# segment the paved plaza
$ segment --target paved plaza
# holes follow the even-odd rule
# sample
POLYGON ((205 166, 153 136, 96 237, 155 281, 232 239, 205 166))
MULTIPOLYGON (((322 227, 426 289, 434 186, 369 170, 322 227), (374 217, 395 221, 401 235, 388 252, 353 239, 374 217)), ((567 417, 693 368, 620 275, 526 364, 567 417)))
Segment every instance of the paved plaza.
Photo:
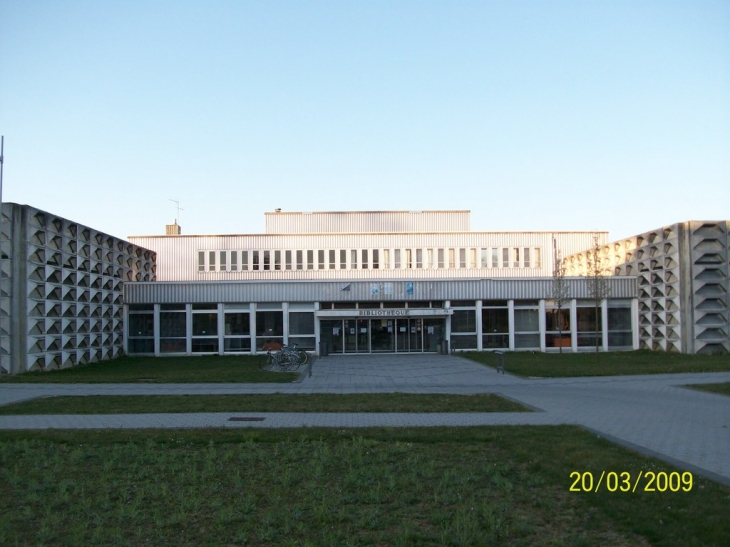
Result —
POLYGON ((85 415, 0 416, 0 429, 268 427, 370 427, 508 425, 579 425, 620 444, 730 485, 730 397, 683 388, 686 384, 730 382, 730 372, 714 373, 547 379, 525 379, 503 374, 461 357, 430 355, 329 356, 315 361, 310 376, 305 374, 300 382, 289 384, 0 384, 0 405, 41 397, 68 395, 151 395, 289 393, 368 393, 387 392, 467 394, 496 393, 529 406, 535 412, 505 413, 208 413, 184 414, 85 415), (231 421, 232 418, 258 419, 254 421, 231 421))

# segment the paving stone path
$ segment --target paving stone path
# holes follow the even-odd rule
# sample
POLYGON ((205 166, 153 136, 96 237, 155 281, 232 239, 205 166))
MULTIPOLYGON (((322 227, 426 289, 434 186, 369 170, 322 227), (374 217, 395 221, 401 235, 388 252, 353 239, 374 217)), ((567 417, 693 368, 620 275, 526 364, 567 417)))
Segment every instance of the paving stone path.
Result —
POLYGON ((370 427, 509 425, 547 425, 570 424, 583 426, 620 444, 730 485, 730 397, 687 389, 684 384, 730 382, 730 372, 713 373, 547 379, 528 380, 505 374, 458 357, 434 355, 332 356, 318 360, 313 367, 311 376, 292 384, 0 384, 0 405, 46 396, 73 395, 148 395, 290 393, 370 393, 387 392, 468 394, 496 393, 530 406, 536 413, 231 413, 90 415, 0 416, 0 429, 268 427, 370 427), (264 418, 256 421, 231 421, 231 418, 264 418))

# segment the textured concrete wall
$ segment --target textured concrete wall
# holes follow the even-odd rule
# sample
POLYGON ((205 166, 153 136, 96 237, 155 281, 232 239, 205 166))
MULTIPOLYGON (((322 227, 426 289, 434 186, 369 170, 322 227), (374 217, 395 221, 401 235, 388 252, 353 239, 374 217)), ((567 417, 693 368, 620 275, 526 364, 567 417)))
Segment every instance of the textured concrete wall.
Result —
POLYGON ((0 342, 0 368, 9 373, 67 367, 116 357, 123 352, 123 284, 132 281, 153 281, 155 277, 155 253, 74 222, 29 206, 7 203, 2 205, 2 226, 0 230, 0 247, 4 255, 0 283, 2 294, 0 325, 4 325, 0 342))

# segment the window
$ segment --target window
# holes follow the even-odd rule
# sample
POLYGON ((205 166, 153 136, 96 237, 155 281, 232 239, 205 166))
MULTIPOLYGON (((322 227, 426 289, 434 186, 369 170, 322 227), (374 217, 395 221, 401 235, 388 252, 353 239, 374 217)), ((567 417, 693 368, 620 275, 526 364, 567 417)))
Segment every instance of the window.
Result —
POLYGON ((488 258, 488 249, 482 248, 480 252, 480 267, 483 268, 487 268, 489 267, 488 258))
POLYGON ((412 251, 411 249, 407 249, 405 250, 406 256, 406 268, 411 269, 413 268, 412 251))
POLYGON ((254 250, 253 252, 252 250, 252 269, 257 272, 260 268, 258 267, 260 266, 259 261, 259 252, 258 250, 254 250))
POLYGON ((509 331, 508 310, 506 306, 495 308, 482 308, 482 333, 483 349, 496 349, 509 347, 509 331))
POLYGON ((347 268, 346 259, 346 254, 347 256, 346 250, 340 250, 340 269, 345 269, 347 268))
POLYGON ((226 271, 227 269, 227 254, 224 250, 219 252, 220 264, 220 271, 226 271))
POLYGON ((539 248, 535 248, 534 251, 535 267, 537 268, 541 268, 541 249, 539 248))
POLYGON ((285 266, 286 270, 291 270, 292 268, 292 252, 291 250, 287 250, 286 252, 285 250, 285 266))
POLYGON ((524 349, 540 349, 539 317, 539 309, 515 309, 514 313, 515 329, 515 348, 524 349))
POLYGON ((513 267, 517 269, 520 265, 520 249, 518 248, 513 248, 513 267))
POLYGON ((477 267, 476 258, 476 249, 472 248, 469 251, 469 261, 468 266, 469 268, 473 268, 477 267))
POLYGON ((631 347, 633 344, 632 325, 630 301, 615 300, 611 301, 607 302, 608 308, 607 312, 608 326, 608 342, 609 348, 622 347, 631 347))
POLYGON ((451 319, 451 331, 452 333, 451 342, 453 349, 476 349, 477 345, 476 328, 476 317, 475 310, 455 310, 451 319))
POLYGON ((389 249, 384 249, 383 252, 383 268, 385 269, 389 269, 390 267, 390 253, 389 249))
POLYGON ((314 251, 312 250, 307 250, 307 269, 310 270, 314 269, 314 251))
POLYGON ((529 269, 530 265, 530 248, 524 248, 523 251, 524 255, 523 257, 524 263, 524 267, 529 269))
POLYGON ((210 250, 209 255, 209 271, 215 271, 215 267, 216 261, 215 252, 210 250))
POLYGON ((499 253, 497 248, 492 248, 491 250, 492 264, 492 268, 498 268, 499 266, 499 253))
POLYGON ((186 317, 185 306, 184 305, 177 311, 161 311, 160 316, 160 353, 186 353, 186 343, 187 334, 186 329, 186 317))
POLYGON ((438 249, 438 268, 443 270, 444 266, 444 249, 438 249))
POLYGON ((427 252, 427 261, 426 268, 433 268, 435 267, 434 260, 434 256, 433 249, 428 249, 427 252))
POLYGON ((274 269, 277 270, 281 270, 281 251, 277 250, 275 251, 274 252, 274 269))
POLYGON ((238 312, 235 313, 227 312, 224 317, 224 352, 249 352, 251 349, 250 332, 250 313, 238 312))
POLYGON ((362 251, 362 269, 368 269, 369 264, 368 255, 368 250, 364 249, 362 251))
POLYGON ((336 267, 336 254, 335 250, 329 250, 329 269, 335 269, 336 267))
POLYGON ((205 255, 204 251, 199 251, 198 254, 198 271, 205 271, 205 255))
POLYGON ((509 249, 507 248, 502 248, 502 267, 504 268, 508 268, 509 266, 509 249))
POLYGON ((264 251, 263 252, 263 269, 266 270, 270 270, 270 251, 266 250, 264 251))
POLYGON ((301 250, 297 250, 296 253, 297 270, 302 270, 303 268, 303 251, 301 250))
POLYGON ((422 260, 423 258, 423 250, 421 249, 416 249, 416 268, 421 269, 423 266, 422 260))
POLYGON ((241 269, 244 270, 248 270, 249 268, 248 251, 241 251, 241 269))
POLYGON ((394 268, 396 269, 400 269, 401 267, 401 250, 399 249, 395 249, 394 252, 394 268))
POLYGON ((602 317, 601 308, 599 307, 596 314, 595 306, 587 304, 577 307, 577 323, 578 347, 588 347, 597 345, 600 347, 602 343, 602 317))
POLYGON ((354 250, 351 250, 351 259, 350 268, 353 269, 357 269, 357 250, 352 249, 354 250))
POLYGON ((283 311, 262 311, 258 310, 256 313, 256 346, 258 350, 263 350, 265 345, 269 348, 273 344, 275 346, 283 343, 283 311))
POLYGON ((373 249, 372 254, 373 266, 372 264, 373 269, 379 269, 380 264, 379 263, 379 250, 377 249, 373 249))
POLYGON ((449 248, 449 268, 451 269, 455 268, 455 249, 451 248, 450 250, 449 248))
POLYGON ((238 267, 238 260, 237 251, 231 251, 231 271, 237 271, 238 267))
POLYGON ((318 269, 323 270, 325 269, 325 251, 323 250, 319 250, 317 251, 318 257, 318 269))

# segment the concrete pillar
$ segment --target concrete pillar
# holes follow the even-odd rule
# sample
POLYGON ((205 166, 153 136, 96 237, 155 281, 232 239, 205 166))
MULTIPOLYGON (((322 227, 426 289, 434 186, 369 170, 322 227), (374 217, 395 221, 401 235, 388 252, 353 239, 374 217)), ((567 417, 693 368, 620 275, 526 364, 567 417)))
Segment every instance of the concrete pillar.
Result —
POLYGON ((251 352, 254 356, 256 353, 256 303, 250 303, 250 332, 251 348, 251 352))
POLYGON ((483 338, 482 333, 483 329, 482 320, 482 310, 483 300, 476 300, 476 323, 477 345, 477 351, 483 351, 483 338))
MULTIPOLYGON (((319 355, 320 342, 321 338, 320 331, 320 322, 318 316, 317 318, 317 313, 320 309, 320 305, 319 301, 314 303, 315 317, 314 321, 315 337, 315 354, 319 355)), ((382 261, 382 255, 381 258, 382 261)))
POLYGON ((571 337, 571 349, 574 353, 578 351, 577 340, 577 299, 571 299, 570 304, 570 315, 571 337))
POLYGON ((510 299, 512 300, 508 300, 508 319, 509 341, 509 350, 514 352, 515 346, 515 327, 514 304, 514 300, 510 299))
POLYGON ((640 330, 639 315, 639 298, 631 298, 631 314, 632 336, 632 345, 634 350, 638 350, 640 346, 640 338, 639 334, 640 330))
POLYGON ((154 304, 153 311, 153 324, 154 346, 154 355, 159 358, 160 355, 160 337, 161 333, 160 326, 160 304, 154 304))
POLYGON ((603 299, 601 303, 601 320, 602 345, 603 351, 608 351, 608 304, 606 299, 603 299))
POLYGON ((224 346, 225 326, 224 303, 218 303, 217 308, 217 323, 219 355, 224 355, 224 346))
POLYGON ((188 303, 186 306, 186 354, 191 356, 192 352, 192 304, 188 303))
POLYGON ((545 315, 546 313, 545 300, 540 298, 539 303, 539 319, 540 341, 540 351, 545 353, 546 349, 546 343, 545 339, 546 331, 546 319, 545 315))
POLYGON ((282 343, 285 345, 288 345, 289 335, 289 302, 282 302, 283 324, 283 339, 282 343))

